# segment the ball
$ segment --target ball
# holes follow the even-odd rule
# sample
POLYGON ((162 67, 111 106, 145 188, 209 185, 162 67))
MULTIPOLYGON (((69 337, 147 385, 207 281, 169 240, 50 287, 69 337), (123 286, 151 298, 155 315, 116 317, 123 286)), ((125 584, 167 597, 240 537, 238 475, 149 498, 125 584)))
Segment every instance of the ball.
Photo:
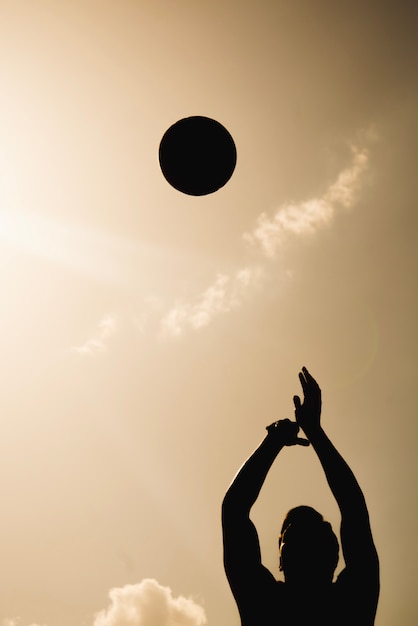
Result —
POLYGON ((162 172, 165 178, 172 187, 183 193, 194 196, 201 196, 213 193, 225 185, 231 177, 236 166, 237 154, 234 140, 226 128, 215 120, 202 116, 191 116, 178 121, 169 128, 162 137, 159 148, 159 161, 162 172))

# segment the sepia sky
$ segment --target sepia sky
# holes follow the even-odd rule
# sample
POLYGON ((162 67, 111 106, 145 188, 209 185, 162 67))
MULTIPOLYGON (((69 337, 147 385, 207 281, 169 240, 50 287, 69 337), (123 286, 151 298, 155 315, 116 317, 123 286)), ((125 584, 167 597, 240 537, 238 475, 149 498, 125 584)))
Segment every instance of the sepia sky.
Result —
MULTIPOLYGON (((415 390, 417 385, 418 158, 417 9, 409 2, 374 1, 286 0, 151 0, 0 0, 0 407, 0 556, 0 626, 239 626, 238 614, 223 571, 220 519, 221 500, 235 472, 264 435, 266 424, 293 415, 292 395, 299 392, 298 370, 306 364, 323 389, 323 426, 354 471, 365 493, 381 565, 381 596, 375 626, 417 625, 417 424, 415 390), (158 162, 158 142, 171 123, 190 115, 208 115, 226 126, 237 144, 238 164, 229 184, 212 195, 191 198, 175 190, 163 179, 158 162)), ((284 449, 273 466, 252 516, 259 532, 264 564, 279 578, 276 541, 282 518, 290 507, 304 503, 315 507, 338 529, 338 510, 311 448, 284 449)))

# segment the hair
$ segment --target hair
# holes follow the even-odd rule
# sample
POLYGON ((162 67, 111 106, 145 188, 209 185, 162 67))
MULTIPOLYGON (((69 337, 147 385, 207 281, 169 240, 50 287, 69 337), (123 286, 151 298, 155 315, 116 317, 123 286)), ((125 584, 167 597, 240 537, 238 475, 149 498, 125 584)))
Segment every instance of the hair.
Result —
POLYGON ((321 565, 327 571, 333 573, 337 565, 339 557, 339 543, 330 523, 324 520, 323 516, 313 508, 309 506, 302 505, 291 509, 286 515, 282 525, 278 543, 280 548, 283 541, 284 534, 291 529, 299 532, 301 536, 311 540, 320 548, 321 554, 321 565))
POLYGON ((289 510, 284 519, 282 525, 279 537, 279 546, 281 543, 285 532, 290 526, 302 528, 303 527, 314 527, 319 528, 321 524, 326 523, 322 515, 312 507, 304 505, 296 507, 289 510))

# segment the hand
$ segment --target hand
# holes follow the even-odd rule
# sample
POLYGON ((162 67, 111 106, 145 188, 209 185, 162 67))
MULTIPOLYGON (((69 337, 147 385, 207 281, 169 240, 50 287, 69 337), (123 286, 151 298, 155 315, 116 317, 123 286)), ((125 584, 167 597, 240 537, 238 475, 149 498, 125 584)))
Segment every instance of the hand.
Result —
POLYGON ((288 446, 298 445, 309 446, 309 441, 305 439, 297 437, 299 427, 297 423, 288 419, 284 419, 275 422, 266 427, 269 435, 277 438, 283 445, 288 446))
POLYGON ((294 396, 295 414, 297 424, 301 427, 307 436, 311 433, 320 429, 321 401, 321 390, 318 384, 304 366, 299 374, 299 378, 301 383, 304 395, 304 400, 302 404, 299 396, 294 396))

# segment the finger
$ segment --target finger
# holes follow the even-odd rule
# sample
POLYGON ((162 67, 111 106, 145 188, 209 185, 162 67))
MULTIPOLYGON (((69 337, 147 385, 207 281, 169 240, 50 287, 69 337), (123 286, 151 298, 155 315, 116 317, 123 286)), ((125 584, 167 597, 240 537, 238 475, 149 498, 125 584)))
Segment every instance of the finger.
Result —
POLYGON ((299 445, 306 447, 307 447, 311 444, 310 443, 307 439, 300 438, 296 438, 296 444, 299 445))
POLYGON ((278 421, 271 423, 270 425, 266 426, 266 430, 269 431, 273 430, 273 429, 277 428, 278 424, 278 421))
POLYGON ((299 378, 304 394, 306 394, 307 388, 307 382, 305 378, 304 372, 300 372, 299 374, 299 378))
POLYGON ((294 405, 296 410, 298 410, 301 406, 301 400, 299 396, 295 395, 293 398, 294 405))
POLYGON ((313 384, 317 386, 318 386, 318 384, 317 382, 310 373, 306 367, 303 367, 302 370, 306 380, 308 384, 313 384))

